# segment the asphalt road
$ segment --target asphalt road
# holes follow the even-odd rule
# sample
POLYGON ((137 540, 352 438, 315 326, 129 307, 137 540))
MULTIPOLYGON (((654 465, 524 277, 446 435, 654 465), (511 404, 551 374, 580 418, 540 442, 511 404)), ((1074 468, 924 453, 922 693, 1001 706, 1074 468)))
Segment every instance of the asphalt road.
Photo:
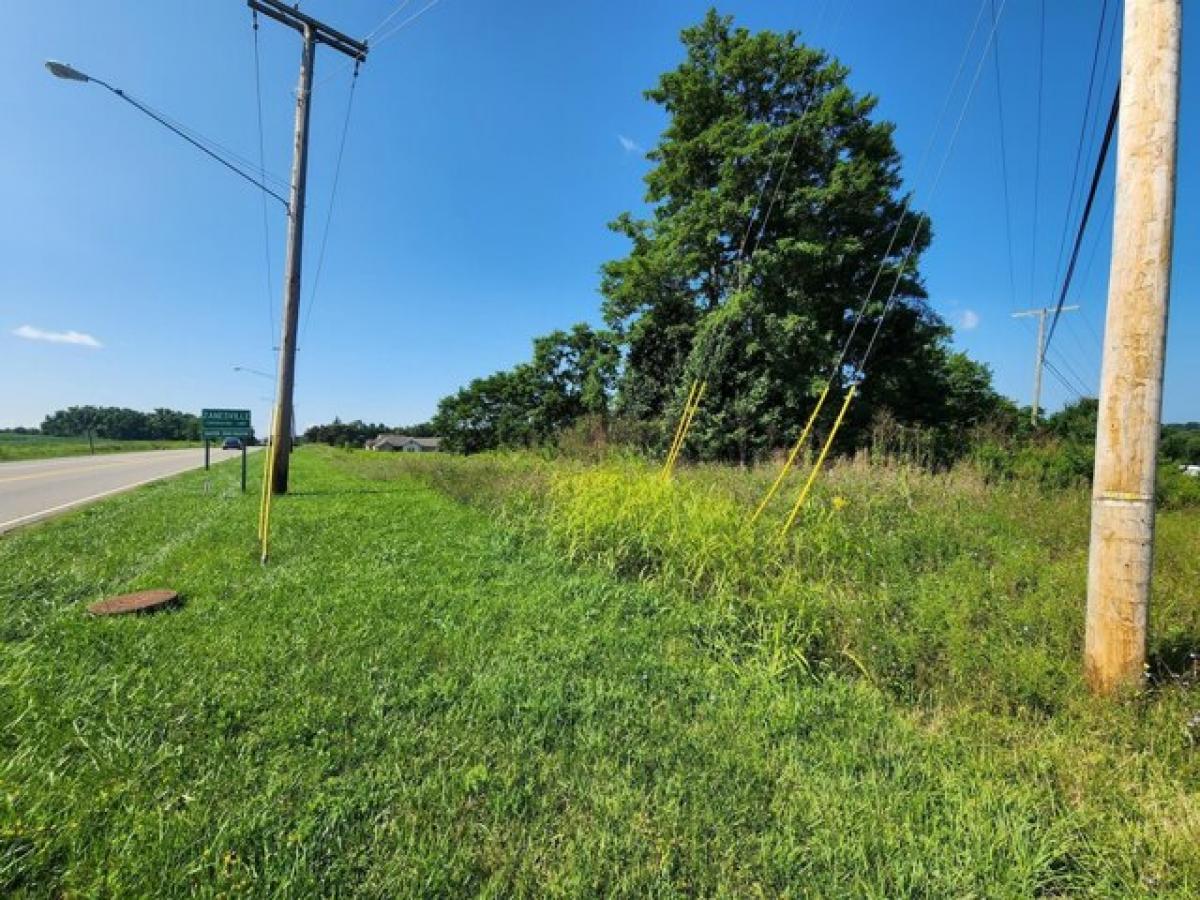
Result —
MULTIPOLYGON (((51 516, 133 487, 203 466, 203 448, 68 457, 0 463, 0 532, 51 516)), ((237 457, 241 451, 213 449, 211 457, 213 463, 237 457)))

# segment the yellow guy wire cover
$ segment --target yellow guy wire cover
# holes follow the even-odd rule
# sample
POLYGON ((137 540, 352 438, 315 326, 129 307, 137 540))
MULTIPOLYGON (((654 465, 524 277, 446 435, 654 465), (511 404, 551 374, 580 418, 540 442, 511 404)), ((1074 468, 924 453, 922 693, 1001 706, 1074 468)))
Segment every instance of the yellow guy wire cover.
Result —
POLYGON ((264 459, 262 470, 262 486, 260 492, 260 496, 259 511, 257 525, 257 537, 261 543, 263 532, 263 525, 269 480, 268 473, 268 469, 270 462, 270 452, 269 447, 265 449, 266 455, 264 459))
POLYGON ((775 495, 793 465, 810 434, 817 418, 829 394, 832 382, 826 384, 799 438, 793 447, 774 482, 752 515, 750 520, 751 524, 757 520, 775 495))
POLYGON ((857 389, 857 385, 852 385, 849 389, 834 424, 817 460, 797 500, 781 530, 781 538, 786 535, 804 504, 811 489, 822 467, 857 389))
MULTIPOLYGON (((270 484, 273 477, 274 461, 273 451, 268 457, 265 478, 266 483, 265 490, 265 498, 261 528, 261 563, 265 564, 268 556, 269 530, 272 495, 270 484)), ((273 442, 270 449, 274 449, 273 442)))
POLYGON ((260 500, 257 535, 261 543, 263 536, 263 523, 265 518, 268 494, 271 477, 271 467, 273 463, 273 457, 271 453, 271 442, 274 428, 269 427, 267 441, 264 445, 264 451, 266 455, 263 465, 263 479, 260 500))
POLYGON ((707 388, 707 382, 703 380, 700 384, 691 407, 682 425, 681 433, 673 455, 668 462, 664 477, 669 479, 682 449, 693 421, 697 413, 707 388))
POLYGON ((661 475, 664 480, 668 480, 671 476, 676 460, 685 440, 691 417, 695 408, 699 401, 701 390, 701 384, 698 380, 693 383, 693 388, 682 412, 676 434, 663 468, 661 475))
POLYGON ((662 472, 663 478, 667 477, 671 463, 676 451, 676 447, 680 441, 685 421, 699 385, 699 380, 694 380, 691 385, 687 399, 683 408, 667 454, 662 472))

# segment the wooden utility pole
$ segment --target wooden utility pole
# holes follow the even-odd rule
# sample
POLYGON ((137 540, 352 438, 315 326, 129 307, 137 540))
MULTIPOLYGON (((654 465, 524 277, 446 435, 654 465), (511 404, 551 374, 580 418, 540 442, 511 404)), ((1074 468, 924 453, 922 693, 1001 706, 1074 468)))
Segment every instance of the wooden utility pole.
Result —
POLYGON ((296 99, 294 154, 288 217, 288 238, 283 286, 284 304, 276 402, 270 451, 272 459, 272 493, 285 494, 288 488, 290 453, 293 441, 295 359, 301 290, 301 271, 311 94, 316 44, 323 43, 361 62, 366 58, 367 46, 344 35, 279 0, 246 0, 250 8, 300 32, 304 36, 296 99))
POLYGON ((1182 0, 1126 0, 1125 8, 1112 259, 1104 347, 1093 487, 1085 649, 1085 672, 1094 693, 1109 694, 1143 684, 1146 653, 1146 628, 1153 556, 1156 474, 1173 235, 1182 0))
MULTIPOLYGON (((1038 324, 1037 345, 1035 355, 1035 369, 1033 393, 1031 408, 1031 424, 1037 425, 1039 417, 1041 393, 1046 346, 1045 335, 1045 323, 1047 315, 1054 313, 1054 308, 1040 308, 1013 313, 1013 318, 1037 316, 1038 324)), ((1060 312, 1075 311, 1079 309, 1078 305, 1062 306, 1060 312)))

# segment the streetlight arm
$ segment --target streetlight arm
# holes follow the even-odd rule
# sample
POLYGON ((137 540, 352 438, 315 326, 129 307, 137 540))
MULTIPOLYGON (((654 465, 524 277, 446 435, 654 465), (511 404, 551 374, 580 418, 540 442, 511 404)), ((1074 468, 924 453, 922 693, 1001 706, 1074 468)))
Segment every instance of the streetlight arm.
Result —
POLYGON ((246 372, 252 374, 271 380, 273 380, 273 376, 263 371, 251 367, 236 365, 232 368, 236 371, 246 372))
POLYGON ((46 61, 46 67, 54 76, 67 80, 92 82, 101 86, 156 121, 242 178, 277 200, 290 212, 290 204, 286 199, 258 180, 204 145, 175 125, 139 101, 101 79, 83 73, 68 64, 54 61, 46 61))

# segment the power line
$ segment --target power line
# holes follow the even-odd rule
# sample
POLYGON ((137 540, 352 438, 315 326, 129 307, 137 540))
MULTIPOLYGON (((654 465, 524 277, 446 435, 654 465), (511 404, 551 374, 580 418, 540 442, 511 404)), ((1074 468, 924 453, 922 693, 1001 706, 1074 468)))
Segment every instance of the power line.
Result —
POLYGON ((408 6, 411 0, 401 0, 398 6, 373 29, 363 38, 363 42, 367 44, 397 15, 408 6))
POLYGON ((1063 282, 1047 338, 1047 345, 1052 340, 1071 282, 1097 190, 1105 164, 1118 116, 1120 95, 1120 83, 1114 92, 1110 114, 1094 171, 1086 202, 1083 211, 1074 243, 1069 263, 1063 282))
MULTIPOLYGON (((259 166, 260 178, 265 174, 265 149, 260 68, 259 35, 258 11, 252 10, 253 40, 259 155, 259 166)), ((262 198, 262 214, 268 323, 271 346, 276 346, 273 300, 273 283, 271 261, 269 219, 266 194, 262 198)))
POLYGON ((402 21, 396 25, 379 37, 375 44, 376 48, 405 28, 420 18, 427 12, 441 2, 441 0, 431 0, 417 12, 402 21))
MULTIPOLYGON (((892 252, 904 221, 911 207, 914 192, 909 192, 868 290, 864 296, 850 331, 830 372, 829 380, 811 412, 808 421, 775 480, 754 512, 751 521, 756 520, 781 486, 819 415, 835 378, 841 370, 892 252)), ((783 529, 786 533, 803 504, 829 450, 865 372, 865 367, 890 309, 894 302, 902 278, 915 249, 923 226, 929 217, 920 213, 896 273, 895 279, 866 349, 851 375, 852 381, 846 392, 833 426, 783 529)), ((960 114, 950 137, 946 151, 930 190, 930 200, 935 195, 947 162, 952 153, 964 118, 969 107, 993 37, 1004 10, 1004 4, 993 18, 992 28, 985 42, 960 114)), ((918 169, 918 180, 924 169, 963 71, 988 0, 981 0, 975 22, 965 44, 959 65, 929 138, 918 169)))
MULTIPOLYGON (((1007 164, 1007 157, 1001 71, 999 38, 997 34, 992 49, 994 65, 1000 141, 1000 157, 1003 189, 1006 243, 1010 289, 1010 305, 1016 309, 1015 268, 1013 250, 1010 197, 1007 164)), ((996 23, 996 15, 995 0, 990 0, 991 17, 994 29, 996 23)))
MULTIPOLYGON (((883 275, 887 261, 891 256, 904 221, 910 212, 913 195, 911 191, 907 197, 870 286, 866 292, 858 309, 851 330, 831 371, 831 380, 844 363, 876 289, 883 275)), ((919 181, 923 175, 935 142, 964 70, 988 1, 981 0, 972 28, 967 38, 954 75, 918 164, 914 182, 919 181)), ((963 114, 973 95, 983 63, 987 56, 986 43, 964 104, 963 114)), ((961 114, 952 135, 947 155, 952 150, 962 119, 961 114)), ((935 193, 945 161, 937 174, 931 194, 935 193)), ((921 229, 919 221, 913 236, 921 229)), ((901 265, 907 264, 907 255, 901 265)))
POLYGON ((1083 394, 1059 371, 1055 365, 1048 360, 1044 360, 1044 366, 1068 391, 1075 396, 1075 399, 1080 400, 1085 399, 1083 394))
MULTIPOLYGON (((944 154, 931 186, 927 203, 931 203, 937 192, 947 164, 951 156, 967 112, 969 108, 991 45, 1007 5, 1007 0, 1002 0, 1000 8, 992 20, 992 25, 986 39, 970 85, 944 154)), ((914 250, 922 225, 928 221, 928 216, 922 213, 915 228, 907 250, 897 270, 893 285, 883 310, 876 324, 869 342, 856 367, 861 375, 865 370, 866 365, 888 313, 892 307, 905 269, 914 250)))
MULTIPOLYGON (((761 184, 734 261, 739 267, 739 288, 744 277, 744 269, 743 264, 746 258, 746 248, 762 206, 763 199, 770 183, 781 141, 776 141, 777 146, 772 149, 766 174, 761 184)), ((777 182, 766 215, 768 219, 783 178, 794 151, 799 134, 799 123, 807 113, 819 92, 814 89, 801 110, 789 117, 796 130, 784 167, 777 182)), ((820 27, 829 6, 829 0, 825 0, 818 15, 814 30, 820 27)), ((765 219, 750 255, 756 252, 765 226, 765 219)), ((777 132, 772 134, 770 138, 782 137, 782 128, 777 132)))
MULTIPOLYGON (((1104 243, 1104 235, 1102 230, 1096 229, 1091 251, 1081 277, 1076 283, 1081 291, 1085 289, 1090 280, 1092 270, 1100 248, 1104 243)), ((1099 214, 1099 221, 1102 223, 1109 220, 1113 199, 1113 192, 1106 192, 1103 198, 1103 205, 1099 214)), ((1085 313, 1081 318, 1095 340, 1097 346, 1103 346, 1103 340, 1099 332, 1085 313)))
POLYGON ((1045 362, 1046 371, 1056 378, 1058 383, 1062 385, 1071 394, 1075 395, 1076 400, 1082 400, 1084 397, 1074 385, 1068 381, 1066 376, 1055 367, 1049 360, 1045 362))
MULTIPOLYGON (((753 257, 757 252, 763 237, 772 212, 794 155, 802 129, 803 120, 819 93, 819 89, 814 89, 813 93, 808 99, 804 107, 794 118, 792 124, 795 130, 789 148, 779 175, 775 182, 773 191, 762 221, 758 228, 754 244, 748 256, 753 257)), ((739 252, 739 262, 746 258, 744 253, 745 239, 739 252)), ((753 229, 754 223, 753 219, 757 209, 757 204, 748 227, 748 233, 753 229)), ((770 169, 769 167, 766 181, 764 181, 764 189, 770 178, 770 169)), ((760 202, 763 194, 760 190, 760 202)))
POLYGON ((915 249, 916 244, 922 227, 928 220, 928 215, 920 215, 905 253, 900 264, 897 268, 894 281, 883 309, 876 322, 867 346, 855 367, 860 376, 865 373, 865 367, 880 334, 885 320, 894 303, 901 280, 915 249))
POLYGON ((1107 15, 1108 0, 1103 0, 1094 45, 1084 109, 1080 127, 1080 131, 1072 173, 1071 186, 1068 196, 1059 251, 1054 270, 1054 284, 1059 281, 1067 238, 1069 232, 1081 168, 1084 147, 1095 84, 1097 69, 1107 15))
POLYGON ((359 68, 356 62, 348 98, 342 132, 340 140, 327 212, 325 220, 316 269, 308 307, 300 334, 301 339, 305 333, 314 308, 328 240, 340 175, 358 77, 359 68))
MULTIPOLYGON (((1097 352, 1099 348, 1095 346, 1089 347, 1079 325, 1075 324, 1078 319, 1067 319, 1066 332, 1071 338, 1075 348, 1078 352, 1078 359, 1082 368, 1090 376, 1085 380, 1088 385, 1099 385, 1099 365, 1097 352)), ((1063 347, 1060 342, 1059 349, 1063 347)))
POLYGON ((1040 0, 1039 33, 1039 48, 1037 76, 1037 94, 1035 136, 1035 157, 1033 189, 1030 272, 1029 291, 1031 298, 1035 293, 1037 259, 1042 139, 1042 129, 1044 82, 1045 35, 1046 33, 1045 0, 1040 0))
MULTIPOLYGON (((379 37, 371 47, 375 49, 420 18, 427 12, 440 3, 443 0, 432 0, 415 13, 390 28, 379 37)), ((346 63, 315 83, 314 90, 337 78, 351 67, 352 63, 346 63)), ((407 5, 410 0, 404 0, 399 8, 386 18, 375 30, 377 32, 384 23, 407 5)))
POLYGON ((1057 355, 1057 364, 1063 367, 1072 378, 1075 385, 1080 389, 1080 393, 1085 394, 1089 394, 1094 393, 1089 386, 1089 380, 1080 375, 1060 348, 1051 348, 1057 355))

